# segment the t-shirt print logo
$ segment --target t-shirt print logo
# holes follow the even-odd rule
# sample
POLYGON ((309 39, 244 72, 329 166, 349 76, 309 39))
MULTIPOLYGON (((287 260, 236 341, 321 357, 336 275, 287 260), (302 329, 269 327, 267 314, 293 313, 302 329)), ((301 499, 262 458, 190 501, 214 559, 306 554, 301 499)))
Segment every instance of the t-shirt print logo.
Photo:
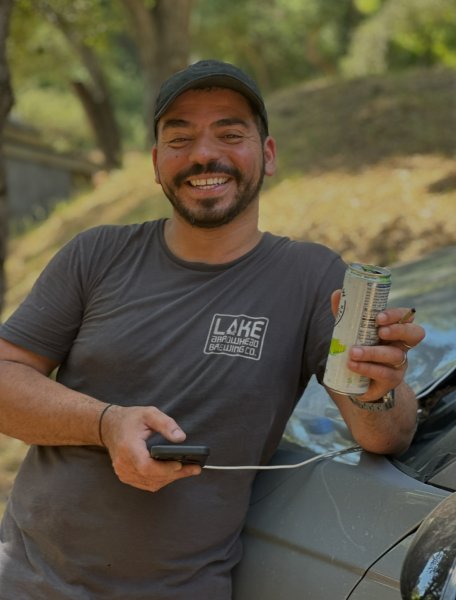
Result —
POLYGON ((204 350, 204 354, 222 354, 247 358, 255 360, 260 360, 269 319, 264 317, 253 317, 246 315, 237 315, 215 314, 212 321, 204 350))

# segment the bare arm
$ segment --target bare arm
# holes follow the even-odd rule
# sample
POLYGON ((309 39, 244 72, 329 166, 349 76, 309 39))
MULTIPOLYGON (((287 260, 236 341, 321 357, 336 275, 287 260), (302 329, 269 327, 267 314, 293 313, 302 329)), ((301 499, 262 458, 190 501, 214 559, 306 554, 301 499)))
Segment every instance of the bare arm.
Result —
POLYGON ((395 390, 395 406, 387 411, 371 412, 359 408, 352 403, 348 397, 328 390, 331 396, 336 403, 354 438, 364 449, 374 453, 385 454, 396 454, 404 451, 408 448, 416 428, 417 408, 417 402, 413 392, 405 383, 401 383, 395 390))
POLYGON ((104 406, 102 402, 69 389, 47 377, 57 365, 56 362, 0 339, 0 431, 5 434, 22 440, 29 444, 54 445, 76 445, 99 444, 97 420, 104 406))
MULTIPOLYGON (((70 389, 48 377, 58 363, 0 339, 0 432, 30 444, 47 445, 102 445, 99 434, 99 419, 107 403, 70 389)), ((113 406, 105 414, 102 425, 103 440, 110 453, 114 469, 121 480, 136 487, 153 491, 179 478, 199 473, 200 469, 194 466, 184 467, 177 463, 159 463, 150 458, 144 442, 154 432, 160 432, 168 441, 179 442, 185 440, 185 434, 175 421, 154 407, 127 407, 113 406)))
MULTIPOLYGON (((350 352, 349 368, 355 372, 370 378, 371 382, 367 392, 357 398, 364 402, 377 401, 389 391, 395 389, 395 406, 387 411, 371 412, 354 405, 348 397, 328 390, 348 425, 356 441, 365 449, 377 453, 392 454, 405 451, 410 443, 416 428, 417 410, 417 401, 415 395, 409 386, 403 382, 407 367, 406 354, 408 348, 416 346, 425 336, 424 329, 411 320, 406 323, 397 323, 406 312, 406 308, 390 308, 379 314, 377 320, 379 327, 378 332, 382 344, 374 346, 353 347, 350 352)), ((334 312, 337 307, 339 294, 335 294, 332 299, 334 312)))

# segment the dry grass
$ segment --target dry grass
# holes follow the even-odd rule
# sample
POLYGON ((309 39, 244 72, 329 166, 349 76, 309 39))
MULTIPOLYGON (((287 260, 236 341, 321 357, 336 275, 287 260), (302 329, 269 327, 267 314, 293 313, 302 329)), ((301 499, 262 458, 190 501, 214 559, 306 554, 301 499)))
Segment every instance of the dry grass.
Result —
POLYGON ((454 160, 437 156, 417 155, 387 160, 368 166, 356 173, 339 170, 329 170, 300 177, 285 179, 263 196, 261 222, 264 227, 296 239, 306 239, 326 244, 340 252, 345 260, 369 262, 384 265, 411 260, 441 246, 456 243, 456 164, 454 160))
MULTIPOLYGON (((302 85, 280 92, 269 100, 272 130, 278 142, 280 160, 277 176, 268 181, 262 199, 260 223, 262 228, 295 238, 319 241, 339 251, 346 260, 356 260, 385 265, 414 259, 438 247, 456 243, 456 71, 431 71, 348 82, 324 82, 302 85)), ((51 255, 78 231, 103 223, 136 222, 169 215, 169 205, 154 182, 150 158, 139 153, 127 156, 125 169, 107 176, 99 175, 95 190, 58 207, 47 221, 11 242, 7 266, 8 288, 4 318, 18 305, 51 255)), ((23 443, 0 436, 0 512, 25 450, 23 443)))

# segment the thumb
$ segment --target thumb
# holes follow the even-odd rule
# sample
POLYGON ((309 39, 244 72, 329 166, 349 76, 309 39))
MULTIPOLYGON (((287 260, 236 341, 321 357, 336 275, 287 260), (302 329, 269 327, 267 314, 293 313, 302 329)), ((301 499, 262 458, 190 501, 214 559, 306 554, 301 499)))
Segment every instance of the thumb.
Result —
POLYGON ((175 420, 164 413, 155 407, 151 407, 147 409, 147 415, 146 422, 149 428, 154 431, 161 434, 166 439, 171 442, 177 443, 185 440, 186 436, 185 432, 180 427, 175 420))

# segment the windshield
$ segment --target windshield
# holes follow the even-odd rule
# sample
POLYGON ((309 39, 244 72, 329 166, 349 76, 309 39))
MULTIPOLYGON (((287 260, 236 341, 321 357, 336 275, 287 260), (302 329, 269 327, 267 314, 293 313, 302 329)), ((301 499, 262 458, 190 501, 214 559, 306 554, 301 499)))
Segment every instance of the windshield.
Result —
POLYGON ((289 420, 283 437, 286 442, 312 450, 315 454, 320 454, 335 450, 340 450, 356 445, 335 404, 322 386, 318 384, 316 378, 312 377, 306 390, 289 420))
POLYGON ((424 400, 422 406, 418 428, 412 444, 407 452, 396 458, 394 462, 398 467, 408 471, 413 476, 421 481, 428 481, 450 464, 456 461, 456 370, 446 383, 424 400))
POLYGON ((418 347, 410 352, 410 359, 406 379, 419 398, 423 397, 440 384, 456 369, 456 312, 455 308, 456 286, 456 245, 437 251, 414 263, 402 265, 392 269, 392 286, 389 302, 390 306, 417 307, 416 319, 425 329, 426 337, 418 347))
MULTIPOLYGON (((389 305, 415 307, 417 311, 416 319, 426 330, 426 338, 409 353, 410 361, 405 380, 416 393, 420 403, 420 422, 415 438, 409 451, 396 460, 398 465, 418 479, 425 481, 453 457, 453 448, 456 453, 456 400, 455 396, 456 360, 456 312, 454 304, 456 293, 456 246, 441 249, 418 261, 392 268, 392 287, 389 305)), ((317 454, 347 448, 355 444, 337 408, 322 386, 313 377, 303 396, 298 403, 285 431, 284 442, 307 448, 317 454)))
MULTIPOLYGON (((429 395, 421 399, 421 408, 419 414, 419 424, 413 441, 408 451, 402 455, 391 459, 399 468, 421 481, 427 481, 456 458, 456 370, 452 375, 429 395)), ((283 437, 285 443, 309 449, 316 454, 321 454, 335 450, 341 450, 356 445, 337 408, 322 386, 317 383, 316 379, 312 379, 304 395, 298 404, 289 421, 283 437)))

